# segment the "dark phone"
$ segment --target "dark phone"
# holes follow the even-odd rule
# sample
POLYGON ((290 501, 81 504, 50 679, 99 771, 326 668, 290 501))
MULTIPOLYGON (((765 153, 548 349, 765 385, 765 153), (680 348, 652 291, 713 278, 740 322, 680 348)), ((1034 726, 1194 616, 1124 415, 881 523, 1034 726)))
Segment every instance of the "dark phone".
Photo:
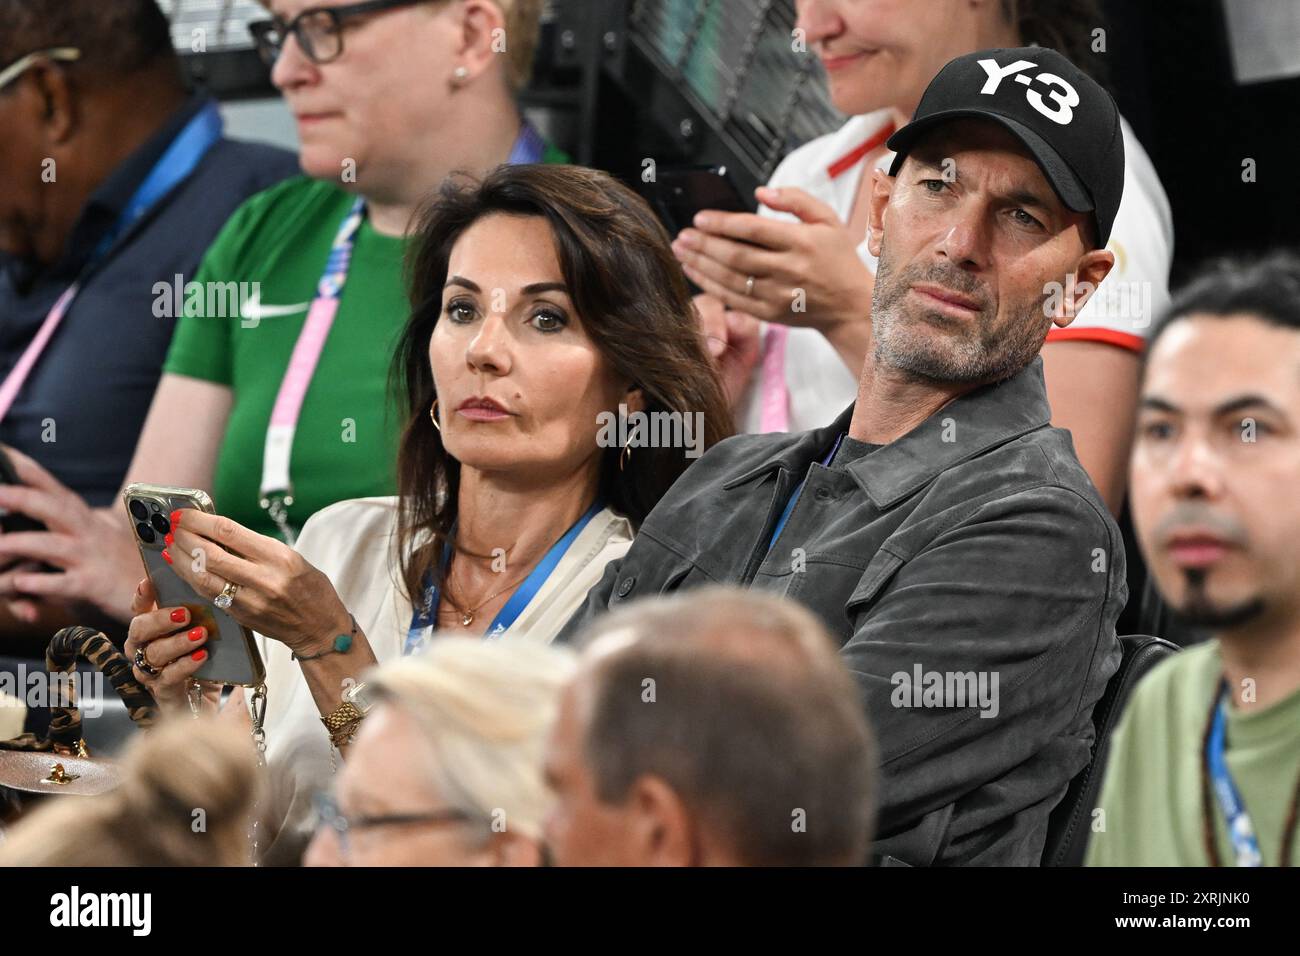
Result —
POLYGON ((648 184, 648 199, 673 238, 683 229, 692 226, 695 213, 708 209, 730 212, 754 212, 754 207, 746 201, 728 174, 725 166, 670 166, 659 170, 654 183, 648 184))
MULTIPOLYGON (((14 512, 0 514, 0 531, 7 533, 30 531, 43 531, 47 530, 43 522, 23 514, 14 512)), ((7 454, 0 447, 0 483, 22 486, 23 482, 18 477, 11 461, 7 454)))

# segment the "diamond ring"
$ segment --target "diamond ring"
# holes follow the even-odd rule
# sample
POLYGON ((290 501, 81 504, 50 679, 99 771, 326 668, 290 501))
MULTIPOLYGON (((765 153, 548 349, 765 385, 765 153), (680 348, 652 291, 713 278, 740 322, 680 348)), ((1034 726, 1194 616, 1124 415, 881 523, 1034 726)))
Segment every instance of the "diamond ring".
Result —
POLYGON ((228 609, 232 603, 239 586, 232 582, 228 582, 214 599, 215 606, 224 610, 228 609))

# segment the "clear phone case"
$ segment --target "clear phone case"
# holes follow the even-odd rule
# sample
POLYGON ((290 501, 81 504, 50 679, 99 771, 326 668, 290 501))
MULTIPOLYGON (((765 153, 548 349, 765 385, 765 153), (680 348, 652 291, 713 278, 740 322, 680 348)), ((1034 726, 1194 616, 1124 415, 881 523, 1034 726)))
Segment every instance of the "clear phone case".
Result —
MULTIPOLYGON (((215 514, 212 498, 202 490, 134 483, 125 488, 123 498, 145 570, 157 593, 159 607, 187 606, 191 617, 190 626, 205 626, 209 636, 203 647, 209 655, 194 676, 200 680, 253 687, 265 681, 265 668, 252 631, 240 624, 227 612, 215 606, 212 598, 199 594, 175 572, 162 556, 165 535, 170 529, 169 516, 173 510, 189 508, 215 514)), ((189 554, 171 553, 174 561, 193 561, 189 554)))

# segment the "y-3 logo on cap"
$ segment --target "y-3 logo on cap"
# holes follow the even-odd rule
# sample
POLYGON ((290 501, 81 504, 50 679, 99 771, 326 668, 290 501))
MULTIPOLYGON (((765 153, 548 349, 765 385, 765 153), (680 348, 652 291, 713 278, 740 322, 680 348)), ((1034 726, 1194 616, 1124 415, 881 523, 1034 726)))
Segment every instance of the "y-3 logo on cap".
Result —
POLYGON ((1032 88, 1026 90, 1027 100, 1034 109, 1052 121, 1062 125, 1068 125, 1073 117, 1072 108, 1080 103, 1079 93, 1070 84, 1055 74, 1043 72, 1032 78, 1021 71, 1037 66, 1029 61, 1019 60, 1004 68, 992 59, 982 59, 976 62, 984 69, 988 78, 980 90, 981 94, 994 94, 1004 78, 1014 75, 1014 81, 1028 87, 1036 80, 1049 86, 1048 93, 1058 108, 1052 109, 1039 91, 1032 88))

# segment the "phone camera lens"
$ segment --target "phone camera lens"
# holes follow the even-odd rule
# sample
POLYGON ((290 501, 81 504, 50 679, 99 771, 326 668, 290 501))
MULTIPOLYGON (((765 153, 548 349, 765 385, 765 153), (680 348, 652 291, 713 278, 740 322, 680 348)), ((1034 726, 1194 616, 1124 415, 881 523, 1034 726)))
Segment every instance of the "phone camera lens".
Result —
POLYGON ((143 502, 136 500, 130 502, 129 508, 130 512, 134 518, 139 521, 145 521, 148 517, 148 512, 143 502))
POLYGON ((136 525, 137 533, 141 540, 148 544, 153 544, 157 538, 152 528, 147 524, 141 522, 136 525))
POLYGON ((165 535, 170 532, 170 525, 168 519, 164 517, 160 514, 156 514, 150 519, 150 523, 155 530, 159 533, 165 535))

